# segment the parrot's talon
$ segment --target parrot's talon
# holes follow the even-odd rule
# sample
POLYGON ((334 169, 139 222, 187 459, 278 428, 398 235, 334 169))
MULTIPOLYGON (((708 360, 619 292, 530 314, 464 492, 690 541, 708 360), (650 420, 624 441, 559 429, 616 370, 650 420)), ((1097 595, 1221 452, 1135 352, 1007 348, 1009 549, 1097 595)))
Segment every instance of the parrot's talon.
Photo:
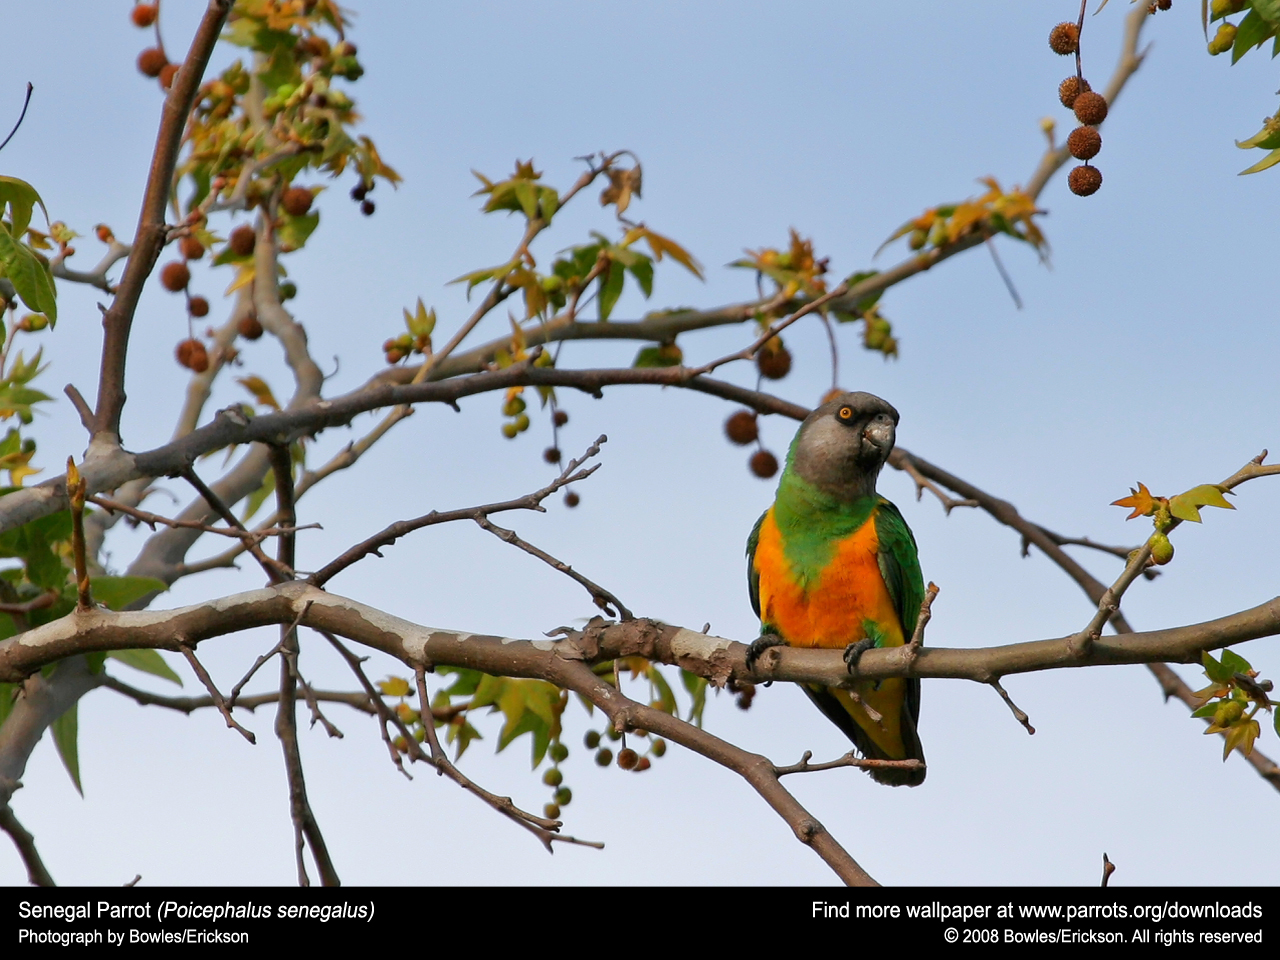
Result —
POLYGON ((875 646, 875 642, 868 637, 847 646, 844 651, 843 657, 848 673, 852 675, 857 672, 857 665, 863 652, 875 646))
POLYGON ((769 648, 786 645, 786 641, 775 634, 765 634, 758 638, 749 645, 745 658, 745 664, 748 671, 754 673, 758 659, 769 648))

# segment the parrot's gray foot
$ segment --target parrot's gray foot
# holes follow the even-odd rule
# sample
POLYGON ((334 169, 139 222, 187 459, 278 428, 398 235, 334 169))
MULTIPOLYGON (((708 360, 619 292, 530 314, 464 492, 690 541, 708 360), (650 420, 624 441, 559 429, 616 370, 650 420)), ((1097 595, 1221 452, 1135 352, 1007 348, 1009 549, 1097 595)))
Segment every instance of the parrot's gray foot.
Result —
MULTIPOLYGON (((748 670, 754 672, 756 664, 760 656, 768 649, 772 647, 786 645, 786 641, 776 634, 764 634, 750 644, 745 659, 745 664, 748 670)), ((765 685, 769 685, 772 681, 767 681, 765 685)))
POLYGON ((875 646, 875 641, 869 638, 865 638, 849 645, 844 650, 843 658, 846 664, 848 672, 852 674, 856 673, 857 665, 862 653, 875 646))

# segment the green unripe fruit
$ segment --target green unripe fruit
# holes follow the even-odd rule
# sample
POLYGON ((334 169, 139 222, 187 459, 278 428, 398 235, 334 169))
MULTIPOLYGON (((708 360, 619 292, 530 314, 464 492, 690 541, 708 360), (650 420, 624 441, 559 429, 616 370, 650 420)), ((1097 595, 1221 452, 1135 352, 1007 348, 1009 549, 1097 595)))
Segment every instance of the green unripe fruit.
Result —
POLYGON ((562 807, 568 805, 572 799, 572 791, 567 787, 559 787, 553 796, 554 802, 562 807))
POLYGON ((521 397, 515 397, 504 404, 503 411, 504 415, 511 417, 515 417, 524 412, 526 408, 526 403, 521 397))
POLYGON ((1216 711, 1214 720, 1216 725, 1225 727, 1237 720, 1243 715, 1245 705, 1233 699, 1225 701, 1219 705, 1216 711))
POLYGON ((661 757, 666 753, 667 746, 664 740, 660 739, 655 739, 651 745, 650 751, 654 757, 661 757))
POLYGON ((545 771, 542 779, 545 785, 553 787, 558 787, 563 781, 563 775, 559 769, 554 767, 545 771))
POLYGON ((1174 549, 1168 537, 1162 533, 1156 533, 1151 539, 1152 558, 1156 564, 1162 565, 1168 563, 1173 557, 1174 553, 1174 549))
POLYGON ((297 285, 287 281, 279 285, 279 294, 281 301, 286 301, 293 298, 297 295, 297 285))
POLYGON ((610 725, 605 732, 609 739, 616 742, 621 739, 622 734, 610 725))
POLYGON ((564 761, 569 756, 569 749, 562 742, 558 741, 551 744, 548 752, 553 761, 558 763, 564 761))
POLYGON ((595 761, 598 766, 607 767, 613 762, 613 751, 606 747, 599 750, 595 756, 595 761))
POLYGON ((544 806, 544 816, 548 819, 558 819, 560 812, 559 806, 554 803, 549 803, 544 806))
POLYGON ((1230 23, 1222 23, 1218 28, 1214 36, 1208 45, 1208 52, 1215 56, 1228 51, 1233 47, 1237 32, 1237 27, 1230 23))
POLYGON ((527 414, 522 413, 514 419, 514 424, 518 432, 522 432, 528 429, 530 425, 530 419, 527 414))
POLYGON ((599 732, 594 730, 591 730, 586 733, 584 737, 584 745, 589 749, 595 749, 599 745, 601 736, 599 732))
POLYGON ((508 439, 514 439, 517 435, 519 431, 515 423, 508 422, 502 425, 502 435, 508 439))
POLYGON ((920 250, 926 245, 928 238, 928 231, 921 229, 915 229, 909 236, 909 248, 912 250, 920 250))

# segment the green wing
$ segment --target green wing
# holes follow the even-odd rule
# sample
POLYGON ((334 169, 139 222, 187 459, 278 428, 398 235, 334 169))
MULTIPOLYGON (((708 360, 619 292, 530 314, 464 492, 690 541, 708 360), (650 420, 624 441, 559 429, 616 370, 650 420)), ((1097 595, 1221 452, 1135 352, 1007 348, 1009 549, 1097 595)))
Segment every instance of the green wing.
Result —
POLYGON ((916 543, 910 530, 897 508, 889 501, 882 499, 875 516, 876 530, 879 543, 878 564, 901 624, 905 642, 909 641, 913 633, 925 595, 922 573, 920 568, 916 543))
POLYGON ((757 521, 753 527, 748 538, 746 551, 748 584, 750 600, 756 616, 760 618, 759 583, 759 576, 754 564, 754 559, 759 540, 760 529, 768 513, 767 509, 757 521))

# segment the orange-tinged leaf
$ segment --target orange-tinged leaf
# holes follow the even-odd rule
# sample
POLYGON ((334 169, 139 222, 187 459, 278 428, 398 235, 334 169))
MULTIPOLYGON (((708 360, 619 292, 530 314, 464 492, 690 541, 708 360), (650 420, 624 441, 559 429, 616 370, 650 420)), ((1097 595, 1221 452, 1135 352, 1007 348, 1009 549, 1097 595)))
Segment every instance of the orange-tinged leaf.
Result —
POLYGON ((1125 520, 1131 519, 1141 516, 1149 516, 1155 514, 1157 507, 1157 500, 1143 483, 1138 482, 1138 489, 1129 488, 1131 495, 1113 502, 1112 505, 1124 507, 1132 507, 1133 511, 1125 520))
POLYGON ((673 241, 646 228, 645 233, 645 238, 652 251, 656 260, 661 261, 664 255, 669 255, 675 260, 700 279, 704 279, 702 268, 699 262, 681 246, 673 241))
POLYGON ((245 387, 254 397, 257 403, 267 406, 278 411, 281 409, 268 384, 261 378, 255 375, 249 377, 237 378, 236 382, 245 387))

